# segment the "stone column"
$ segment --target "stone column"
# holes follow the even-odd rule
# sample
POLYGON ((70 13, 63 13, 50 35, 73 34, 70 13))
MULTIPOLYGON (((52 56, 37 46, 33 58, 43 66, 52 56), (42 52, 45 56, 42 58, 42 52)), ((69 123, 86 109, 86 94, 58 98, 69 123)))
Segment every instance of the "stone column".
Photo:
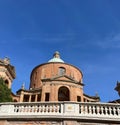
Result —
POLYGON ((35 102, 37 102, 38 96, 36 93, 35 98, 35 102))
POLYGON ((50 101, 55 101, 55 93, 56 89, 55 91, 55 85, 53 84, 52 83, 50 87, 51 87, 50 97, 50 101))
POLYGON ((41 96, 41 101, 45 101, 45 86, 43 84, 41 96))
POLYGON ((31 95, 29 95, 29 102, 31 102, 31 95))
POLYGON ((70 95, 69 94, 70 98, 70 101, 77 101, 75 88, 74 87, 70 87, 69 93, 70 95))
POLYGON ((58 85, 55 85, 54 88, 54 101, 58 101, 58 85))
POLYGON ((21 90, 20 97, 20 102, 23 102, 24 94, 23 90, 22 92, 21 90))

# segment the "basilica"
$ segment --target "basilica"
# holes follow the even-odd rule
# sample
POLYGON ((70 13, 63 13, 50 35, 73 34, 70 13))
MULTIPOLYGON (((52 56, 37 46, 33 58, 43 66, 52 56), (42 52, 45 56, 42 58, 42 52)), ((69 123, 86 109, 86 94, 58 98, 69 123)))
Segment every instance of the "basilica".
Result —
MULTIPOLYGON (((23 84, 19 90, 15 93, 17 94, 11 93, 12 99, 13 97, 13 102, 3 103, 0 104, 0 125, 4 124, 5 125, 9 124, 10 125, 47 125, 98 125, 96 124, 102 125, 103 123, 107 125, 112 125, 112 123, 116 124, 120 123, 120 105, 113 102, 109 103, 101 103, 98 95, 93 96, 85 94, 83 90, 84 85, 83 78, 83 74, 81 70, 77 67, 71 64, 67 63, 62 60, 58 51, 56 51, 53 55, 52 59, 48 59, 48 62, 40 64, 33 68, 31 72, 30 79, 29 89, 25 88, 23 84)), ((10 60, 8 58, 0 59, 0 75, 4 80, 6 85, 11 88, 12 83, 16 76, 15 67, 10 64, 10 60)), ((120 93, 120 88, 117 84, 116 90, 120 93)))
MULTIPOLYGON (((83 90, 84 84, 82 78, 83 80, 83 75, 82 71, 78 68, 70 64, 64 62, 60 57, 60 53, 57 51, 53 54, 53 58, 51 59, 47 62, 39 65, 34 68, 33 69, 31 73, 30 80, 30 86, 28 90, 24 88, 24 84, 17 92, 17 94, 12 94, 12 95, 14 102, 31 102, 50 101, 68 101, 87 102, 99 102, 100 98, 97 96, 90 96, 84 93, 83 90)), ((12 82, 15 77, 15 69, 10 63, 9 65, 9 61, 6 57, 3 61, 1 59, 1 77, 3 77, 8 87, 11 88, 11 86, 12 82)))

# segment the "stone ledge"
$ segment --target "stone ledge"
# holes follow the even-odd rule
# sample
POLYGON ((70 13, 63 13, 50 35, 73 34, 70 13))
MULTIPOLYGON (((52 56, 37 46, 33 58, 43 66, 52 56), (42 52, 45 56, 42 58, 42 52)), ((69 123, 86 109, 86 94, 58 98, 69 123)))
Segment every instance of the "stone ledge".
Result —
POLYGON ((91 116, 93 117, 87 116, 74 116, 70 115, 72 116, 59 115, 55 116, 57 115, 10 115, 6 116, 0 116, 0 120, 21 120, 19 121, 24 120, 24 121, 39 120, 47 120, 45 121, 52 120, 77 120, 77 121, 81 120, 79 121, 83 120, 81 121, 85 120, 89 121, 87 120, 92 121, 98 121, 105 122, 103 121, 112 122, 118 123, 116 122, 120 123, 120 117, 115 117, 117 118, 113 117, 114 118, 108 117, 110 118, 106 117, 95 117, 91 116))

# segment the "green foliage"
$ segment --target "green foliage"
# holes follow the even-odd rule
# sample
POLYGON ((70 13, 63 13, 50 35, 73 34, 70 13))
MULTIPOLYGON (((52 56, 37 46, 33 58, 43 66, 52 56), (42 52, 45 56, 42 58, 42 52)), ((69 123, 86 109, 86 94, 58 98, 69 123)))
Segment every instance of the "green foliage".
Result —
POLYGON ((4 82, 4 81, 1 77, 0 80, 0 102, 12 102, 11 91, 12 90, 8 88, 4 82))

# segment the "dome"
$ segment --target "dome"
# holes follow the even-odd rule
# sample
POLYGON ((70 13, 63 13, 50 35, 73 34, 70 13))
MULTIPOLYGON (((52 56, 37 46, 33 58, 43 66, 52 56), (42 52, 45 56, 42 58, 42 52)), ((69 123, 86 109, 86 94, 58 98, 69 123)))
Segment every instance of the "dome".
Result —
POLYGON ((56 51, 53 56, 54 57, 47 62, 60 62, 64 63, 65 62, 61 59, 60 58, 60 53, 57 51, 56 51))

